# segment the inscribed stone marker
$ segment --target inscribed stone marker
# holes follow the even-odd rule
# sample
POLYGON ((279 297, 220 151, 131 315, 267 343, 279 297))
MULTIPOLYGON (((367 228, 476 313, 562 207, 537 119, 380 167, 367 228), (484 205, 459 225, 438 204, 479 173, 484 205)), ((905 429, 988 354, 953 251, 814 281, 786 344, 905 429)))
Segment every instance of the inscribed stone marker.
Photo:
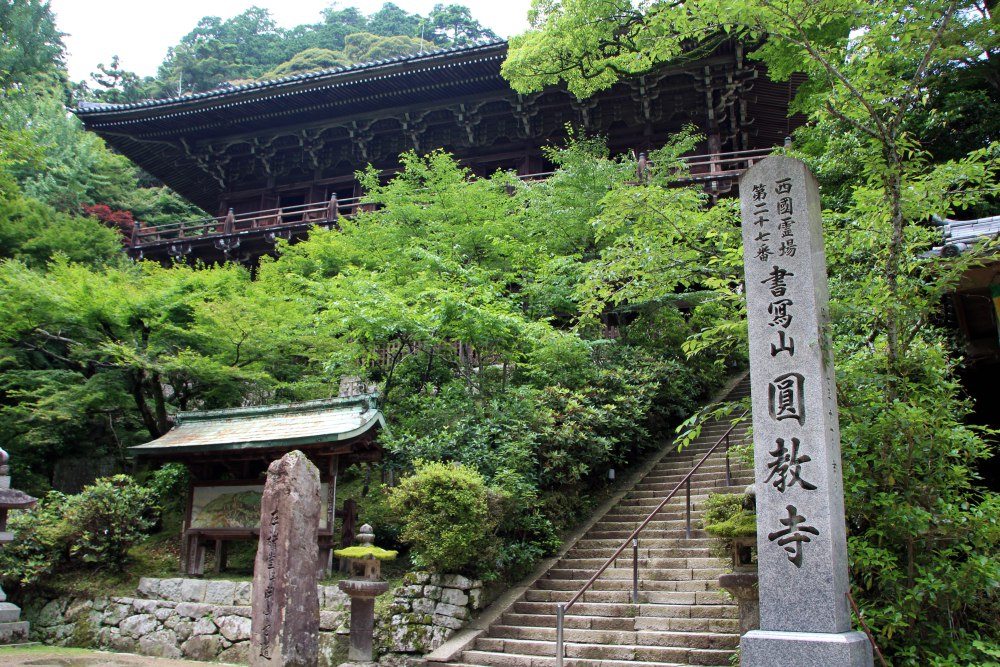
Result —
POLYGON ((318 558, 318 531, 321 505, 319 471, 301 451, 292 451, 270 465, 261 503, 260 538, 255 562, 252 604, 251 647, 250 662, 251 666, 314 667, 318 659, 319 621, 319 604, 317 590, 318 558))
POLYGON ((740 180, 753 416, 760 612, 760 630, 747 633, 740 642, 743 665, 813 664, 834 665, 872 665, 871 647, 864 633, 850 631, 846 536, 839 431, 834 370, 828 331, 828 290, 818 185, 802 161, 782 156, 770 156, 747 171, 740 180))

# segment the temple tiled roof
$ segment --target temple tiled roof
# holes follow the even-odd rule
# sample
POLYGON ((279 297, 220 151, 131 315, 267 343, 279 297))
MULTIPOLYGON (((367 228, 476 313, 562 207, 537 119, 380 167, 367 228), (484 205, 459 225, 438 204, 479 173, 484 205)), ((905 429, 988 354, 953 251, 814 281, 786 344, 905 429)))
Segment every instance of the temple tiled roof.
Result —
POLYGON ((178 413, 175 428, 156 440, 129 448, 136 455, 172 455, 195 452, 276 448, 288 448, 317 443, 329 443, 357 438, 377 427, 384 427, 385 421, 374 396, 365 395, 351 398, 338 398, 268 406, 178 413))
POLYGON ((944 220, 941 225, 943 234, 943 245, 934 248, 933 253, 953 256, 963 253, 971 245, 992 238, 1000 237, 1000 215, 963 221, 953 220, 944 220))
POLYGON ((119 104, 81 102, 75 110, 76 115, 89 117, 100 114, 124 111, 186 105, 193 102, 218 100, 239 96, 244 93, 295 87, 305 82, 334 80, 338 78, 349 78, 353 81, 358 80, 357 74, 369 74, 361 79, 378 79, 382 70, 404 64, 417 64, 440 65, 439 61, 446 60, 458 54, 470 54, 482 51, 494 51, 507 45, 506 40, 492 40, 461 46, 434 50, 425 53, 406 55, 340 67, 329 68, 268 80, 257 81, 240 85, 226 85, 213 90, 159 99, 143 100, 135 103, 119 104))

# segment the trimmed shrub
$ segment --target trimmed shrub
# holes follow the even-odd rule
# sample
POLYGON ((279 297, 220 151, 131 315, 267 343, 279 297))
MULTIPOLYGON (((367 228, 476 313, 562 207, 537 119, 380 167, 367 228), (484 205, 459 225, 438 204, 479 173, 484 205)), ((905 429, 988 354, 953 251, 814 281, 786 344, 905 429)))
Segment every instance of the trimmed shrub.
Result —
POLYGON ((495 560, 488 555, 495 552, 496 542, 494 535, 496 522, 490 511, 489 490, 482 476, 473 469, 459 464, 418 461, 414 474, 407 477, 390 493, 389 504, 399 517, 402 526, 401 539, 411 546, 415 566, 438 572, 479 574, 495 560))

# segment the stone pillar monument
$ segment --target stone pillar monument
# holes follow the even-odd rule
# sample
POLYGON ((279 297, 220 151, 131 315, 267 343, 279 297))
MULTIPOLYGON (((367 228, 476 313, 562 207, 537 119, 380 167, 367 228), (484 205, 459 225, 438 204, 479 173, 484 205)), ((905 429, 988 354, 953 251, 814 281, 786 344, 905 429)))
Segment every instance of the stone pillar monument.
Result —
MULTIPOLYGON (((0 545, 13 541, 13 536, 6 528, 8 510, 13 509, 29 509, 35 505, 36 499, 18 490, 10 488, 10 480, 8 462, 10 457, 4 450, 0 448, 0 545)), ((4 591, 0 587, 0 645, 27 642, 29 634, 29 622, 20 620, 20 608, 15 604, 8 602, 4 591)))
POLYGON ((253 584, 250 665, 257 667, 316 667, 318 660, 319 622, 319 605, 317 589, 318 559, 318 531, 320 515, 320 479, 318 470, 301 451, 292 451, 270 465, 261 503, 260 537, 255 563, 253 584))
POLYGON ((783 665, 872 666, 871 644, 862 632, 852 632, 848 592, 847 553, 838 416, 833 362, 828 327, 828 289, 818 184, 803 162, 783 156, 771 156, 749 169, 740 180, 749 341, 756 491, 760 616, 760 629, 746 633, 741 640, 741 664, 752 667, 783 665))

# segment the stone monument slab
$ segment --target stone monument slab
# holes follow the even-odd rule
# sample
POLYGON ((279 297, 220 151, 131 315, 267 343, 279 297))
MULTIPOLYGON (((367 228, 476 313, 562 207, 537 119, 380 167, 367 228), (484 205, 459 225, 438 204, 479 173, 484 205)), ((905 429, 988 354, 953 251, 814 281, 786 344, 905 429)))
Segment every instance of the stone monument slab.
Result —
POLYGON ((872 665, 871 648, 864 634, 851 631, 840 441, 833 361, 828 326, 828 287, 818 184, 803 162, 789 157, 770 156, 747 171, 740 180, 753 419, 760 612, 760 629, 746 634, 741 642, 744 665, 806 664, 872 665), (803 657, 824 655, 819 661, 803 657))
POLYGON ((320 484, 319 471, 301 451, 292 451, 269 466, 261 504, 260 538, 255 562, 252 607, 250 664, 255 667, 314 667, 318 660, 319 628, 319 601, 317 591, 318 557, 318 531, 320 516, 320 484))

